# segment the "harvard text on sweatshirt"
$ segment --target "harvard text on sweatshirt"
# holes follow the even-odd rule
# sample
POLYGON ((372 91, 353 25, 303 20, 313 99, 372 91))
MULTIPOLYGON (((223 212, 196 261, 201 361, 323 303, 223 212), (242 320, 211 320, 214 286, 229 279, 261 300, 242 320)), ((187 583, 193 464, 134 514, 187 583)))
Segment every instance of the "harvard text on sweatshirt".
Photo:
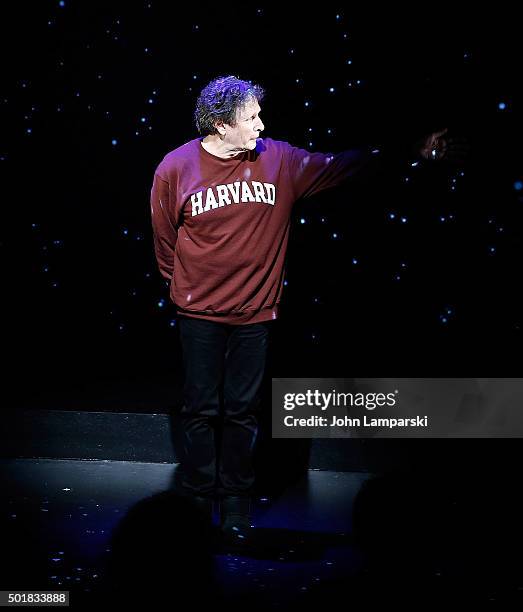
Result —
POLYGON ((227 159, 218 157, 205 150, 201 144, 202 138, 197 138, 168 153, 155 170, 150 200, 155 254, 162 277, 170 281, 170 297, 179 315, 232 324, 246 324, 276 319, 283 287, 292 206, 297 201, 339 184, 365 167, 373 155, 371 148, 349 150, 337 154, 313 153, 270 138, 258 139, 256 149, 227 159))

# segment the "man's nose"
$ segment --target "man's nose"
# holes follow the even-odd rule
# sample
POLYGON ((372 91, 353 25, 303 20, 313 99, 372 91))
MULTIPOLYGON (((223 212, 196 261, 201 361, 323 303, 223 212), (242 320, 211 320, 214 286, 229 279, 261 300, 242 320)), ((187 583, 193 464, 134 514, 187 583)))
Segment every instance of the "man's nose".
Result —
POLYGON ((257 128, 258 131, 261 132, 264 130, 264 124, 260 121, 257 128))

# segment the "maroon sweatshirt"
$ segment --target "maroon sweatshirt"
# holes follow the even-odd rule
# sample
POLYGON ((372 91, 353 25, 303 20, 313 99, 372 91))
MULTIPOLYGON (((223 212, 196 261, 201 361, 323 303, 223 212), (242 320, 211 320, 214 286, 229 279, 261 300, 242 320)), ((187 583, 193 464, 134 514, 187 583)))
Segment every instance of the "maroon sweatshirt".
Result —
POLYGON ((201 145, 202 138, 197 138, 168 153, 156 169, 151 192, 151 212, 155 253, 161 275, 170 281, 170 296, 179 315, 232 324, 246 324, 276 319, 284 282, 292 205, 297 201, 337 185, 363 168, 373 156, 370 148, 344 151, 338 154, 313 153, 270 138, 258 139, 256 149, 226 159, 210 154, 201 145))

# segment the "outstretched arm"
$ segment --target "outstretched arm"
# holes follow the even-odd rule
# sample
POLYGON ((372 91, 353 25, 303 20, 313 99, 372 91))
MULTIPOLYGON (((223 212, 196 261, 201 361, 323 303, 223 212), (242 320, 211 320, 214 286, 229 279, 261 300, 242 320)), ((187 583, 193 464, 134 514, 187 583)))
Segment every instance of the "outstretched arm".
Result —
POLYGON ((336 186, 349 177, 353 177, 363 181, 374 178, 383 167, 393 167, 415 158, 433 161, 445 161, 455 164, 463 163, 467 158, 469 150, 468 142, 462 138, 451 138, 447 136, 448 128, 425 136, 412 144, 400 138, 376 148, 370 147, 347 150, 337 154, 312 152, 286 144, 287 165, 297 198, 308 197, 325 189, 336 186))

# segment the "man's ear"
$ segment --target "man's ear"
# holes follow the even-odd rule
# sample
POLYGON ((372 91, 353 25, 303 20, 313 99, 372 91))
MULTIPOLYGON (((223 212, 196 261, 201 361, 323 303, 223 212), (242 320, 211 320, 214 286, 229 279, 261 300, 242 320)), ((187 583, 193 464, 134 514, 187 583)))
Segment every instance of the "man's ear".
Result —
POLYGON ((220 120, 215 122, 214 125, 215 128, 221 136, 224 136, 226 133, 225 127, 223 121, 220 120))

